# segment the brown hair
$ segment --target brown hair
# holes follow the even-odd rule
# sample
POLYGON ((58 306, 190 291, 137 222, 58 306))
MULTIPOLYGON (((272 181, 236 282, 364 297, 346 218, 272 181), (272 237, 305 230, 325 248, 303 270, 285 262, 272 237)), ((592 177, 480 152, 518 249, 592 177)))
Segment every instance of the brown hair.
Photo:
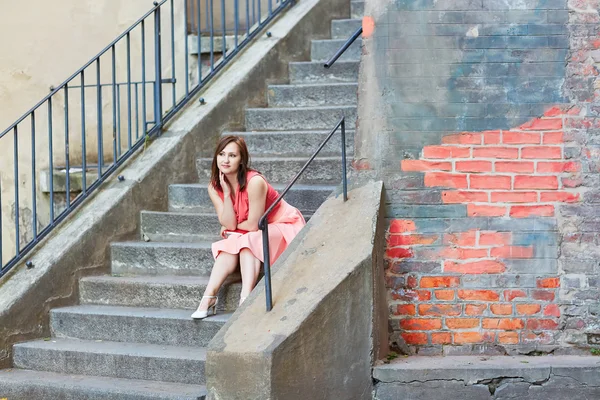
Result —
POLYGON ((217 163, 217 157, 229 143, 235 143, 238 147, 241 160, 238 171, 238 180, 240 191, 245 190, 247 182, 247 172, 251 170, 249 166, 250 162, 250 156, 245 142, 242 137, 229 135, 221 138, 218 143, 214 154, 211 169, 211 183, 214 188, 222 192, 222 188, 220 184, 219 171, 217 163))

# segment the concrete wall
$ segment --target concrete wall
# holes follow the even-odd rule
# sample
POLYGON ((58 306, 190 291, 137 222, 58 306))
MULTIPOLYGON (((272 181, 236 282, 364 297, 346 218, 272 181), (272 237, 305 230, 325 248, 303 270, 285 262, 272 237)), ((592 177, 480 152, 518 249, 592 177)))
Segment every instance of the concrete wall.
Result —
POLYGON ((385 301, 379 301, 378 292, 383 275, 384 221, 381 213, 383 189, 382 182, 373 182, 349 191, 349 202, 343 202, 342 196, 331 197, 321 206, 275 266, 272 278, 274 308, 265 314, 264 284, 262 280, 243 305, 211 341, 208 351, 206 369, 209 399, 286 399, 371 399, 372 385, 371 368, 374 361, 386 355, 386 321, 378 318, 378 311, 385 308, 385 301))
POLYGON ((596 345, 600 327, 597 322, 598 270, 596 259, 598 165, 595 79, 598 42, 598 2, 567 0, 535 1, 405 0, 392 2, 366 1, 360 78, 356 168, 383 178, 387 188, 387 215, 389 219, 387 280, 390 324, 398 349, 406 342, 418 354, 512 353, 575 351, 596 345))

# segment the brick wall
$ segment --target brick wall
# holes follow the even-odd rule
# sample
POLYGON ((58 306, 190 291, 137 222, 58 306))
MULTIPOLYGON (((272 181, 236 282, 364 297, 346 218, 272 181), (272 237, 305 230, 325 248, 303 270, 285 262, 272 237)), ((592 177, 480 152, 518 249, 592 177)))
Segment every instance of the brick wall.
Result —
POLYGON ((600 24, 598 0, 407 0, 383 1, 369 0, 365 3, 366 29, 359 84, 359 114, 354 165, 385 181, 387 192, 387 214, 389 221, 386 279, 389 295, 390 329, 397 334, 394 345, 407 343, 411 352, 430 354, 580 352, 600 344, 600 261, 600 177, 600 129, 596 59, 600 61, 600 24))

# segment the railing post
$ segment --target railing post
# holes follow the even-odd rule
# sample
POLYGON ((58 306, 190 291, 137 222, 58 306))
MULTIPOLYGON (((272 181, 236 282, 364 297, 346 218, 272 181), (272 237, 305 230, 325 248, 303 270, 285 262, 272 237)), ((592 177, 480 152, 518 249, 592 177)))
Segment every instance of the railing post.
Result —
POLYGON ((268 236, 268 223, 266 219, 263 219, 259 222, 262 222, 263 253, 263 259, 265 286, 266 304, 267 312, 272 311, 272 298, 271 285, 270 262, 270 254, 268 236))
POLYGON ((157 1, 154 2, 155 7, 154 14, 154 29, 155 51, 155 67, 154 108, 156 127, 157 125, 161 130, 163 125, 162 104, 162 85, 161 44, 161 11, 157 1))
POLYGON ((345 128, 345 117, 343 117, 341 121, 341 134, 342 156, 342 167, 343 189, 343 201, 347 201, 348 197, 347 196, 347 182, 346 151, 345 128))

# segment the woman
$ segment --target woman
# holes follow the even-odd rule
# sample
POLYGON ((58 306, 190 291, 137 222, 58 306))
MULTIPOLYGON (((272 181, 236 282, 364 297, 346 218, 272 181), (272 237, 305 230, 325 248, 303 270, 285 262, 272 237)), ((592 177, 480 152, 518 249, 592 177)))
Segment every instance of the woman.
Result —
MULTIPOLYGON (((243 137, 226 136, 219 141, 213 158, 210 183, 207 191, 215 208, 221 227, 221 235, 224 239, 212 244, 212 250, 215 261, 208 284, 197 310, 191 317, 198 320, 207 317, 210 309, 215 313, 218 300, 216 294, 226 278, 240 266, 242 278, 242 289, 240 299, 240 306, 256 284, 263 259, 262 233, 258 227, 259 219, 278 197, 277 191, 256 171, 249 168, 249 154, 243 137)), ((271 264, 281 255, 291 241, 305 224, 304 218, 298 210, 282 200, 273 210, 268 218, 270 258, 271 264)))

